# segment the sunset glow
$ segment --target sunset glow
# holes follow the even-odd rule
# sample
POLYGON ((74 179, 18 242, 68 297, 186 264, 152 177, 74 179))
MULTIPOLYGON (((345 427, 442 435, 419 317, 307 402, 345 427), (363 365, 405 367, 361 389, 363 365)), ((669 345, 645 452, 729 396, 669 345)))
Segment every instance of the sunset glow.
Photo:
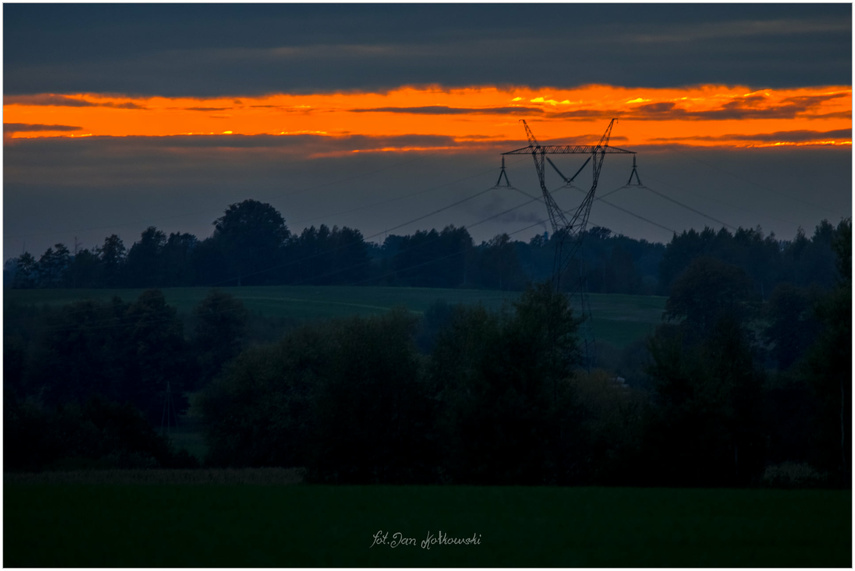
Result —
POLYGON ((620 119, 611 141, 614 146, 671 145, 676 144, 707 147, 728 147, 818 145, 851 145, 851 86, 831 86, 753 91, 743 87, 707 85, 684 88, 655 89, 592 85, 575 89, 549 89, 478 87, 458 89, 404 87, 384 93, 323 93, 303 95, 278 94, 255 97, 178 98, 90 94, 6 96, 4 103, 4 133, 7 140, 40 137, 149 137, 205 135, 357 137, 384 139, 375 145, 364 144, 349 151, 440 151, 448 149, 513 146, 525 140, 519 119, 525 119, 541 142, 588 143, 597 141, 609 119, 620 119), (389 138, 435 137, 435 142, 389 143, 389 138))

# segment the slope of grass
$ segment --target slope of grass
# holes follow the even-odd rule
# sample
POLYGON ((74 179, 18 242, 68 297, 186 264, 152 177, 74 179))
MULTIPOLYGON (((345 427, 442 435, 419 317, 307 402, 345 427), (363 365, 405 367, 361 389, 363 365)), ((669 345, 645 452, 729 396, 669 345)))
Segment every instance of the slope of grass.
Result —
MULTIPOLYGON (((300 314, 309 317, 334 317, 344 314, 382 312, 397 306, 405 306, 412 310, 421 312, 437 299, 443 299, 451 303, 483 303, 489 307, 500 307, 503 301, 515 298, 518 293, 483 290, 356 286, 249 286, 217 288, 240 299, 250 311, 264 312, 275 316, 300 314)), ((60 305, 83 299, 107 300, 117 296, 126 301, 133 301, 144 289, 58 289, 42 290, 5 290, 6 301, 40 305, 60 305)), ((181 312, 190 312, 212 289, 200 288, 162 288, 168 304, 175 306, 181 312)))
POLYGON ((5 487, 4 538, 6 566, 73 567, 310 567, 430 567, 434 566, 549 567, 851 567, 851 491, 711 490, 465 487, 333 487, 298 485, 111 485, 6 483, 5 487), (453 537, 478 539, 478 544, 421 546, 429 533, 438 539, 440 531, 453 537), (392 547, 396 532, 415 542, 392 547), (386 543, 372 546, 376 532, 388 532, 386 543))
MULTIPOLYGON (((383 313, 394 307, 404 307, 420 314, 439 299, 451 304, 482 304, 489 309, 498 310, 515 299, 520 293, 482 290, 425 288, 333 286, 272 286, 267 287, 237 287, 220 289, 241 300, 250 311, 270 318, 286 318, 292 322, 298 322, 358 315, 374 315, 383 313)), ((655 296, 592 294, 590 298, 594 333, 597 339, 621 347, 646 336, 661 319, 665 298, 655 296)), ((57 306, 83 299, 106 301, 116 295, 125 301, 134 301, 143 290, 138 289, 96 290, 5 290, 4 303, 13 303, 57 306)), ((162 290, 168 304, 175 306, 179 312, 186 315, 210 292, 208 288, 167 288, 162 290)))

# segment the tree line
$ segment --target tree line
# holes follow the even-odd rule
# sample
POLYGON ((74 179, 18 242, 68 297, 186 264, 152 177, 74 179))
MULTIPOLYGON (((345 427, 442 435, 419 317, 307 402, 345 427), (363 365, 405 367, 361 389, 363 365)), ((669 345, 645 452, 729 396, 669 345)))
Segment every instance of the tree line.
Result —
POLYGON ((156 432, 166 424, 175 426, 176 417, 188 411, 188 394, 205 386, 250 341, 249 313, 238 300, 214 290, 183 320, 159 290, 146 290, 130 303, 116 297, 106 302, 85 300, 58 307, 7 304, 4 313, 4 367, 5 459, 7 468, 33 470, 62 467, 111 467, 192 466, 198 463, 186 453, 177 453, 156 432), (188 332, 185 321, 192 324, 188 332))
POLYGON ((242 352, 205 391, 201 406, 208 428, 211 464, 226 466, 305 466, 310 481, 333 483, 417 483, 702 486, 848 486, 851 472, 851 223, 847 220, 831 231, 831 244, 836 260, 833 286, 819 294, 803 313, 815 323, 801 350, 780 362, 776 345, 787 342, 779 326, 791 314, 779 304, 762 303, 745 270, 711 257, 698 258, 674 279, 662 323, 646 341, 647 358, 638 366, 646 382, 628 383, 607 366, 588 371, 580 368, 579 321, 565 295, 544 284, 529 286, 515 303, 501 312, 488 312, 482 307, 436 305, 420 319, 401 311, 378 317, 307 325, 276 342, 242 352))
POLYGON ((191 466, 195 460, 175 452, 156 432, 167 396, 173 394, 178 411, 187 410, 189 393, 197 396, 209 449, 207 466, 304 466, 309 481, 332 483, 395 483, 723 486, 785 485, 848 486, 851 465, 851 221, 830 229, 830 246, 834 255, 833 286, 823 289, 780 285, 766 302, 746 270, 711 256, 696 257, 672 282, 662 323, 643 344, 639 360, 621 356, 588 371, 580 366, 579 318, 566 295, 545 284, 529 284, 517 300, 502 311, 437 302, 420 317, 401 308, 385 315, 303 324, 272 341, 251 341, 249 313, 236 298, 213 290, 184 323, 156 289, 143 292, 135 301, 77 302, 61 308, 10 306, 4 318, 4 399, 7 469, 41 469, 74 466, 191 466))
MULTIPOLYGON (((293 235, 281 214, 270 205, 252 199, 230 205, 215 222, 212 235, 202 240, 188 233, 166 233, 154 227, 147 228, 129 249, 117 235, 109 235, 99 247, 70 250, 61 242, 47 249, 38 259, 27 251, 5 263, 4 283, 11 288, 155 288, 189 286, 218 287, 241 285, 369 285, 495 289, 521 291, 527 283, 550 279, 553 271, 553 250, 560 236, 538 235, 526 242, 513 240, 505 233, 476 245, 467 228, 454 226, 386 237, 382 244, 366 241, 359 230, 343 227, 312 226, 293 235)), ((757 229, 685 231, 674 235, 667 245, 628 238, 598 226, 584 231, 576 260, 565 271, 561 284, 577 284, 582 278, 588 292, 668 295, 675 278, 700 256, 712 257, 744 269, 761 298, 766 299, 779 284, 831 288, 834 274, 834 256, 830 241, 834 226, 823 220, 810 238, 801 229, 792 240, 780 240, 757 229)))
POLYGON ((646 340, 646 358, 638 365, 644 381, 628 383, 607 366, 589 371, 580 369, 579 321, 565 296, 546 285, 529 286, 514 305, 494 314, 480 307, 436 305, 420 319, 404 313, 305 326, 277 342, 255 347, 230 363, 204 393, 202 408, 207 423, 212 464, 231 466, 305 466, 311 481, 338 483, 399 483, 733 486, 772 485, 848 485, 851 467, 851 223, 847 220, 831 230, 830 246, 835 256, 833 287, 818 292, 789 326, 803 336, 799 350, 785 354, 778 346, 792 342, 781 325, 794 317, 783 292, 764 304, 747 271, 711 256, 697 258, 673 280, 662 325, 646 340))

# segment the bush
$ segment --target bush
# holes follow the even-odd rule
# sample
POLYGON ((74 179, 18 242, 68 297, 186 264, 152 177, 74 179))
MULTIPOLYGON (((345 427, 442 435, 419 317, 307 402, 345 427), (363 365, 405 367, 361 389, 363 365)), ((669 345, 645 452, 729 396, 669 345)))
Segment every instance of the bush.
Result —
POLYGON ((195 322, 193 344, 199 366, 199 385, 205 386, 222 371, 223 365, 239 354, 245 341, 249 314, 242 302, 229 294, 213 290, 193 309, 193 318, 195 322))
POLYGON ((807 463, 785 462, 784 463, 768 466, 763 473, 762 480, 763 485, 770 487, 793 488, 808 488, 819 487, 823 485, 827 482, 827 475, 819 472, 807 463))
POLYGON ((157 434, 139 412, 130 405, 112 403, 95 397, 80 405, 75 404, 60 406, 54 409, 42 407, 32 402, 24 402, 7 408, 4 420, 4 468, 11 471, 32 471, 85 468, 192 468, 199 464, 185 451, 175 452, 164 438, 157 434))
POLYGON ((458 308, 451 324, 438 338, 432 359, 432 376, 441 409, 438 421, 438 437, 443 443, 442 467, 444 479, 463 484, 534 484, 570 482, 576 478, 579 428, 568 383, 579 357, 576 334, 578 320, 574 318, 567 297, 543 285, 527 289, 510 313, 492 314, 481 307, 458 308))
POLYGON ((639 467, 644 460, 642 453, 646 402, 643 394, 627 385, 624 379, 598 369, 589 372, 580 372, 569 382, 578 417, 582 424, 577 475, 582 483, 602 485, 634 485, 638 483, 639 467))
POLYGON ((430 481, 434 463, 429 435, 431 428, 429 392, 423 380, 422 365, 414 343, 416 318, 401 309, 380 317, 350 319, 301 327, 275 344, 256 347, 241 354, 203 394, 201 403, 209 445, 208 464, 230 466, 283 467, 306 466, 309 481, 338 483, 413 483, 430 481))
POLYGON ((309 481, 336 483, 425 483, 433 480, 435 464, 432 436, 432 405, 430 389, 424 379, 422 363, 415 346, 416 317, 403 310, 395 310, 382 317, 350 319, 336 323, 325 375, 319 379, 315 426, 307 467, 309 481))
POLYGON ((183 335, 183 326, 174 308, 167 305, 163 294, 156 290, 146 290, 134 303, 128 304, 115 297, 109 302, 79 301, 44 313, 45 323, 28 360, 34 365, 22 377, 29 396, 38 396, 39 400, 53 406, 83 403, 93 394, 113 402, 130 402, 152 423, 159 423, 167 394, 171 394, 178 413, 184 412, 188 407, 185 391, 188 380, 195 377, 194 361, 183 335))
POLYGON ((304 465, 306 458, 306 444, 313 419, 314 396, 318 379, 325 373, 330 344, 328 328, 320 326, 303 326, 277 343, 253 347, 243 352, 225 368, 223 374, 201 393, 200 403, 209 449, 205 463, 216 466, 255 467, 290 467, 304 465))

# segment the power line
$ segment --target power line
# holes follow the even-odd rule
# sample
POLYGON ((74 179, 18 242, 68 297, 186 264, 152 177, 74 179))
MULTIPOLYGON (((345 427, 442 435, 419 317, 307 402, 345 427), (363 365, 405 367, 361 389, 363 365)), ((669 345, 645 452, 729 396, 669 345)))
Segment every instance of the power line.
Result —
MULTIPOLYGON (((299 286, 311 281, 326 278, 361 267, 364 264, 356 264, 349 266, 336 268, 325 273, 308 277, 294 283, 285 284, 289 286, 299 286)), ((112 317, 88 323, 85 329, 92 330, 108 329, 113 327, 130 326, 126 323, 123 323, 118 316, 112 317)), ((271 269, 276 269, 300 263, 344 249, 346 245, 286 263, 271 269)), ((454 253, 430 259, 422 263, 407 267, 407 270, 412 270, 459 256, 463 252, 454 252, 454 253)), ((391 276, 397 273, 397 270, 391 270, 384 273, 368 277, 357 281, 353 281, 346 285, 355 286, 391 276)), ((503 215, 540 199, 535 198, 526 202, 481 220, 471 226, 476 226, 503 215)), ((56 332, 73 330, 77 325, 73 324, 66 326, 51 326, 43 327, 42 330, 56 332)), ((537 226, 543 225, 547 219, 542 219, 537 222, 507 234, 511 236, 537 226)), ((82 307, 76 310, 72 310, 70 305, 63 306, 69 316, 74 317, 75 313, 90 311, 91 307, 82 307)), ((153 324, 168 323, 167 318, 148 321, 153 324)), ((496 187, 491 187, 472 196, 472 198, 496 187)), ((79 300, 78 303, 96 303, 89 300, 79 300)), ((441 238, 437 237, 425 243, 433 243, 441 238)), ((403 250, 405 252, 418 247, 414 246, 411 248, 403 250)), ((102 307, 95 305, 96 311, 102 307)), ((134 302, 126 302, 130 305, 134 302)))
MULTIPOLYGON (((397 162, 391 165, 363 173, 308 187, 285 193, 275 193, 275 198, 289 197, 351 181, 357 178, 363 178, 413 162, 424 159, 424 157, 419 156, 397 162)), ((16 235, 4 235, 4 239, 20 239, 39 236, 56 236, 65 235, 76 232, 87 232, 99 230, 122 228, 146 222, 142 220, 131 221, 108 225, 84 228, 77 228, 64 231, 35 233, 16 235)), ((201 211, 187 212, 180 214, 164 217, 159 217, 156 223, 161 223, 166 220, 171 220, 213 213, 222 213, 221 209, 208 209, 201 211)), ((149 226, 154 225, 149 222, 149 226)), ((298 164, 295 160, 294 164, 298 164)))
POLYGON ((812 207, 827 213, 829 212, 825 207, 778 190, 774 190, 754 181, 749 180, 728 170, 698 158, 691 153, 679 147, 674 147, 674 150, 681 153, 695 161, 708 167, 726 174, 736 179, 771 193, 776 197, 784 196, 790 199, 812 207))
MULTIPOLYGON (((397 225, 383 230, 367 237, 363 237, 363 241, 368 241, 394 230, 399 229, 459 205, 482 195, 494 189, 496 187, 490 187, 453 203, 397 225)), ((250 277, 255 276, 275 270, 284 268, 341 250, 348 246, 344 245, 329 251, 321 252, 302 259, 291 261, 273 266, 247 274, 240 277, 250 277)), ((234 281, 237 278, 230 278, 211 284, 214 286, 234 281)))
MULTIPOLYGON (((668 196, 645 185, 625 185, 595 198, 595 199, 603 202, 615 208, 658 227, 673 232, 674 231, 664 226, 605 200, 604 198, 624 189, 633 188, 641 188, 653 193, 688 210, 734 230, 736 230, 736 227, 717 219, 698 210, 669 197, 668 196)), ((571 187, 582 192, 585 191, 576 187, 571 187)))
POLYGON ((405 195, 361 206, 347 210, 319 216, 309 219, 294 222, 295 225, 304 225, 304 224, 333 216, 338 216, 355 212, 403 200, 424 194, 455 183, 464 181, 472 178, 479 177, 489 171, 485 169, 474 174, 430 187, 405 195))
MULTIPOLYGON (((772 215, 767 212, 761 212, 744 206, 744 204, 734 205, 733 203, 716 199, 716 198, 705 196, 703 198, 709 201, 718 203, 729 208, 738 209, 744 212, 763 217, 790 224, 798 224, 798 222, 793 220, 780 218, 772 215)), ((690 191, 682 187, 670 183, 670 184, 660 179, 646 175, 646 177, 659 183, 660 186, 669 187, 673 190, 684 193, 689 193, 690 191)))
MULTIPOLYGON (((304 263, 308 261, 340 251, 348 247, 348 245, 343 245, 338 247, 295 260, 290 260, 285 263, 272 266, 246 276, 258 275, 270 271, 304 263)), ((392 230, 400 228, 473 199, 497 188, 494 186, 478 192, 468 197, 416 218, 395 226, 392 230)), ((338 268, 324 274, 312 276, 288 285, 300 285, 309 281, 320 279, 358 268, 361 264, 342 268, 338 268)), ((469 226, 474 227, 509 213, 540 199, 536 197, 530 200, 503 211, 484 218, 469 226)), ((388 272, 377 277, 376 275, 359 282, 354 282, 357 284, 378 279, 391 274, 395 272, 388 272)), ((512 235, 530 228, 544 224, 545 220, 541 220, 533 224, 508 235, 512 235)), ((235 277, 209 285, 208 287, 214 288, 219 285, 233 281, 235 277)), ((385 230, 362 239, 367 241, 389 231, 385 230)), ((115 326, 110 318, 103 327, 111 327, 115 326)), ((97 323, 89 325, 94 329, 103 328, 97 323)), ((424 264, 436 263, 437 259, 432 259, 424 264)), ((81 313, 89 308, 80 308, 81 313)), ((509 186, 504 188, 510 188, 522 192, 515 188, 509 186)), ((450 256, 460 255, 456 253, 450 256)), ((447 256, 439 259, 445 259, 447 256)))
POLYGON ((642 216, 632 212, 604 199, 598 199, 608 205, 623 212, 641 220, 665 230, 674 234, 678 233, 676 231, 642 216))
MULTIPOLYGON (((415 265, 409 266, 405 269, 409 270, 416 269, 462 255, 462 252, 455 252, 443 256, 437 257, 415 265)), ((335 269, 320 275, 305 279, 301 282, 288 285, 302 285, 310 279, 316 279, 330 277, 339 273, 359 268, 361 265, 354 265, 344 268, 335 269)), ((396 274, 398 270, 392 270, 382 274, 371 276, 348 284, 346 285, 355 286, 396 274)), ((505 211, 491 216, 478 222, 470 227, 483 223, 535 201, 534 199, 505 211)), ((549 219, 542 219, 535 223, 507 234, 510 236, 537 226, 540 226, 546 223, 549 219)), ((427 244, 432 243, 440 238, 438 237, 426 242, 427 244)), ((414 246, 410 249, 414 249, 420 246, 414 246)))
MULTIPOLYGON (((604 198, 595 196, 594 200, 601 201, 604 203, 641 220, 668 231, 672 233, 676 233, 675 231, 662 225, 614 204, 608 201, 604 200, 604 198)), ((533 197, 523 191, 517 190, 523 194, 532 198, 532 201, 536 200, 541 201, 543 200, 538 197, 533 197)), ((624 186, 609 192, 606 196, 613 194, 618 191, 628 187, 624 186)), ((582 189, 577 189, 582 192, 586 192, 582 189)), ((577 188, 576 186, 571 188, 577 188)))
MULTIPOLYGON (((529 200, 510 208, 482 219, 464 228, 470 228, 480 225, 537 201, 542 201, 541 197, 533 196, 515 187, 509 186, 504 188, 509 188, 518 192, 529 198, 529 200)), ((290 286, 300 286, 312 281, 331 277, 341 273, 360 268, 364 264, 360 263, 349 266, 336 268, 322 274, 312 276, 286 285, 290 286)), ((476 193, 468 197, 416 218, 398 225, 391 229, 397 229, 453 207, 498 188, 494 186, 476 193)), ((298 264, 345 249, 347 245, 339 247, 274 266, 249 275, 254 275, 298 264)), ((86 329, 105 329, 125 325, 117 317, 109 317, 103 320, 88 324, 86 329)), ((431 259, 422 263, 407 267, 406 270, 413 270, 462 255, 462 252, 456 252, 431 259)), ((356 286, 397 274, 397 270, 391 270, 382 274, 370 276, 361 280, 353 281, 346 285, 356 286)), ((602 199, 598 198, 607 204, 649 223, 674 233, 674 231, 659 224, 602 199)), ((542 218, 535 222, 512 232, 506 233, 511 236, 545 224, 548 219, 542 218)), ((43 329, 55 332, 74 329, 75 325, 65 326, 47 327, 43 329)), ((376 237, 385 232, 379 232, 364 239, 365 240, 376 237)), ((230 279, 215 283, 211 287, 234 280, 230 279)), ((605 194, 612 194, 626 187, 622 187, 605 194)), ((431 243, 441 238, 437 237, 425 243, 431 243)), ((87 311, 89 308, 80 308, 79 311, 87 311)), ((412 246, 411 250, 420 246, 412 246)))
MULTIPOLYGON (((468 197, 398 225, 394 227, 372 235, 362 240, 368 241, 391 230, 395 230, 436 214, 473 199, 497 188, 498 187, 494 186, 478 192, 468 197)), ((247 274, 247 277, 290 266, 303 263, 319 257, 325 256, 347 248, 348 244, 342 246, 314 254, 295 260, 290 260, 285 263, 272 266, 251 274, 247 274)), ((530 201, 516 206, 502 212, 492 215, 471 225, 471 227, 477 226, 488 221, 508 213, 534 201, 530 201)), ((232 281, 236 278, 230 278, 207 286, 212 288, 232 281)), ((360 266, 354 266, 342 269, 338 269, 329 274, 331 276, 360 266)), ((328 277, 326 274, 305 279, 303 282, 328 277)), ((86 308, 81 308, 80 311, 86 311, 86 308)), ((93 328, 99 328, 96 323, 93 328)), ((541 221, 534 225, 542 224, 541 221)), ((299 285, 299 283, 289 285, 299 285)), ((464 180, 470 176, 460 180, 464 180)), ((376 279, 375 275, 372 279, 376 279)))
MULTIPOLYGON (((389 232, 394 231, 452 208, 471 200, 498 188, 506 188, 495 185, 467 197, 392 227, 362 238, 366 241, 370 241, 389 232)), ((347 245, 343 245, 330 251, 319 252, 308 257, 275 265, 240 277, 251 277, 274 270, 281 269, 347 248, 347 245)), ((533 201, 529 201, 497 214, 493 215, 466 227, 471 228, 508 213, 533 201)), ((472 175, 433 187, 427 190, 439 188, 476 176, 472 175)), ((213 287, 234 281, 237 278, 229 278, 210 285, 213 287)), ((507 188, 518 189, 509 186, 507 188)))
POLYGON ((664 194, 649 187, 641 185, 642 188, 686 209, 708 219, 725 226, 733 230, 737 228, 729 224, 704 213, 698 210, 680 202, 664 194))

